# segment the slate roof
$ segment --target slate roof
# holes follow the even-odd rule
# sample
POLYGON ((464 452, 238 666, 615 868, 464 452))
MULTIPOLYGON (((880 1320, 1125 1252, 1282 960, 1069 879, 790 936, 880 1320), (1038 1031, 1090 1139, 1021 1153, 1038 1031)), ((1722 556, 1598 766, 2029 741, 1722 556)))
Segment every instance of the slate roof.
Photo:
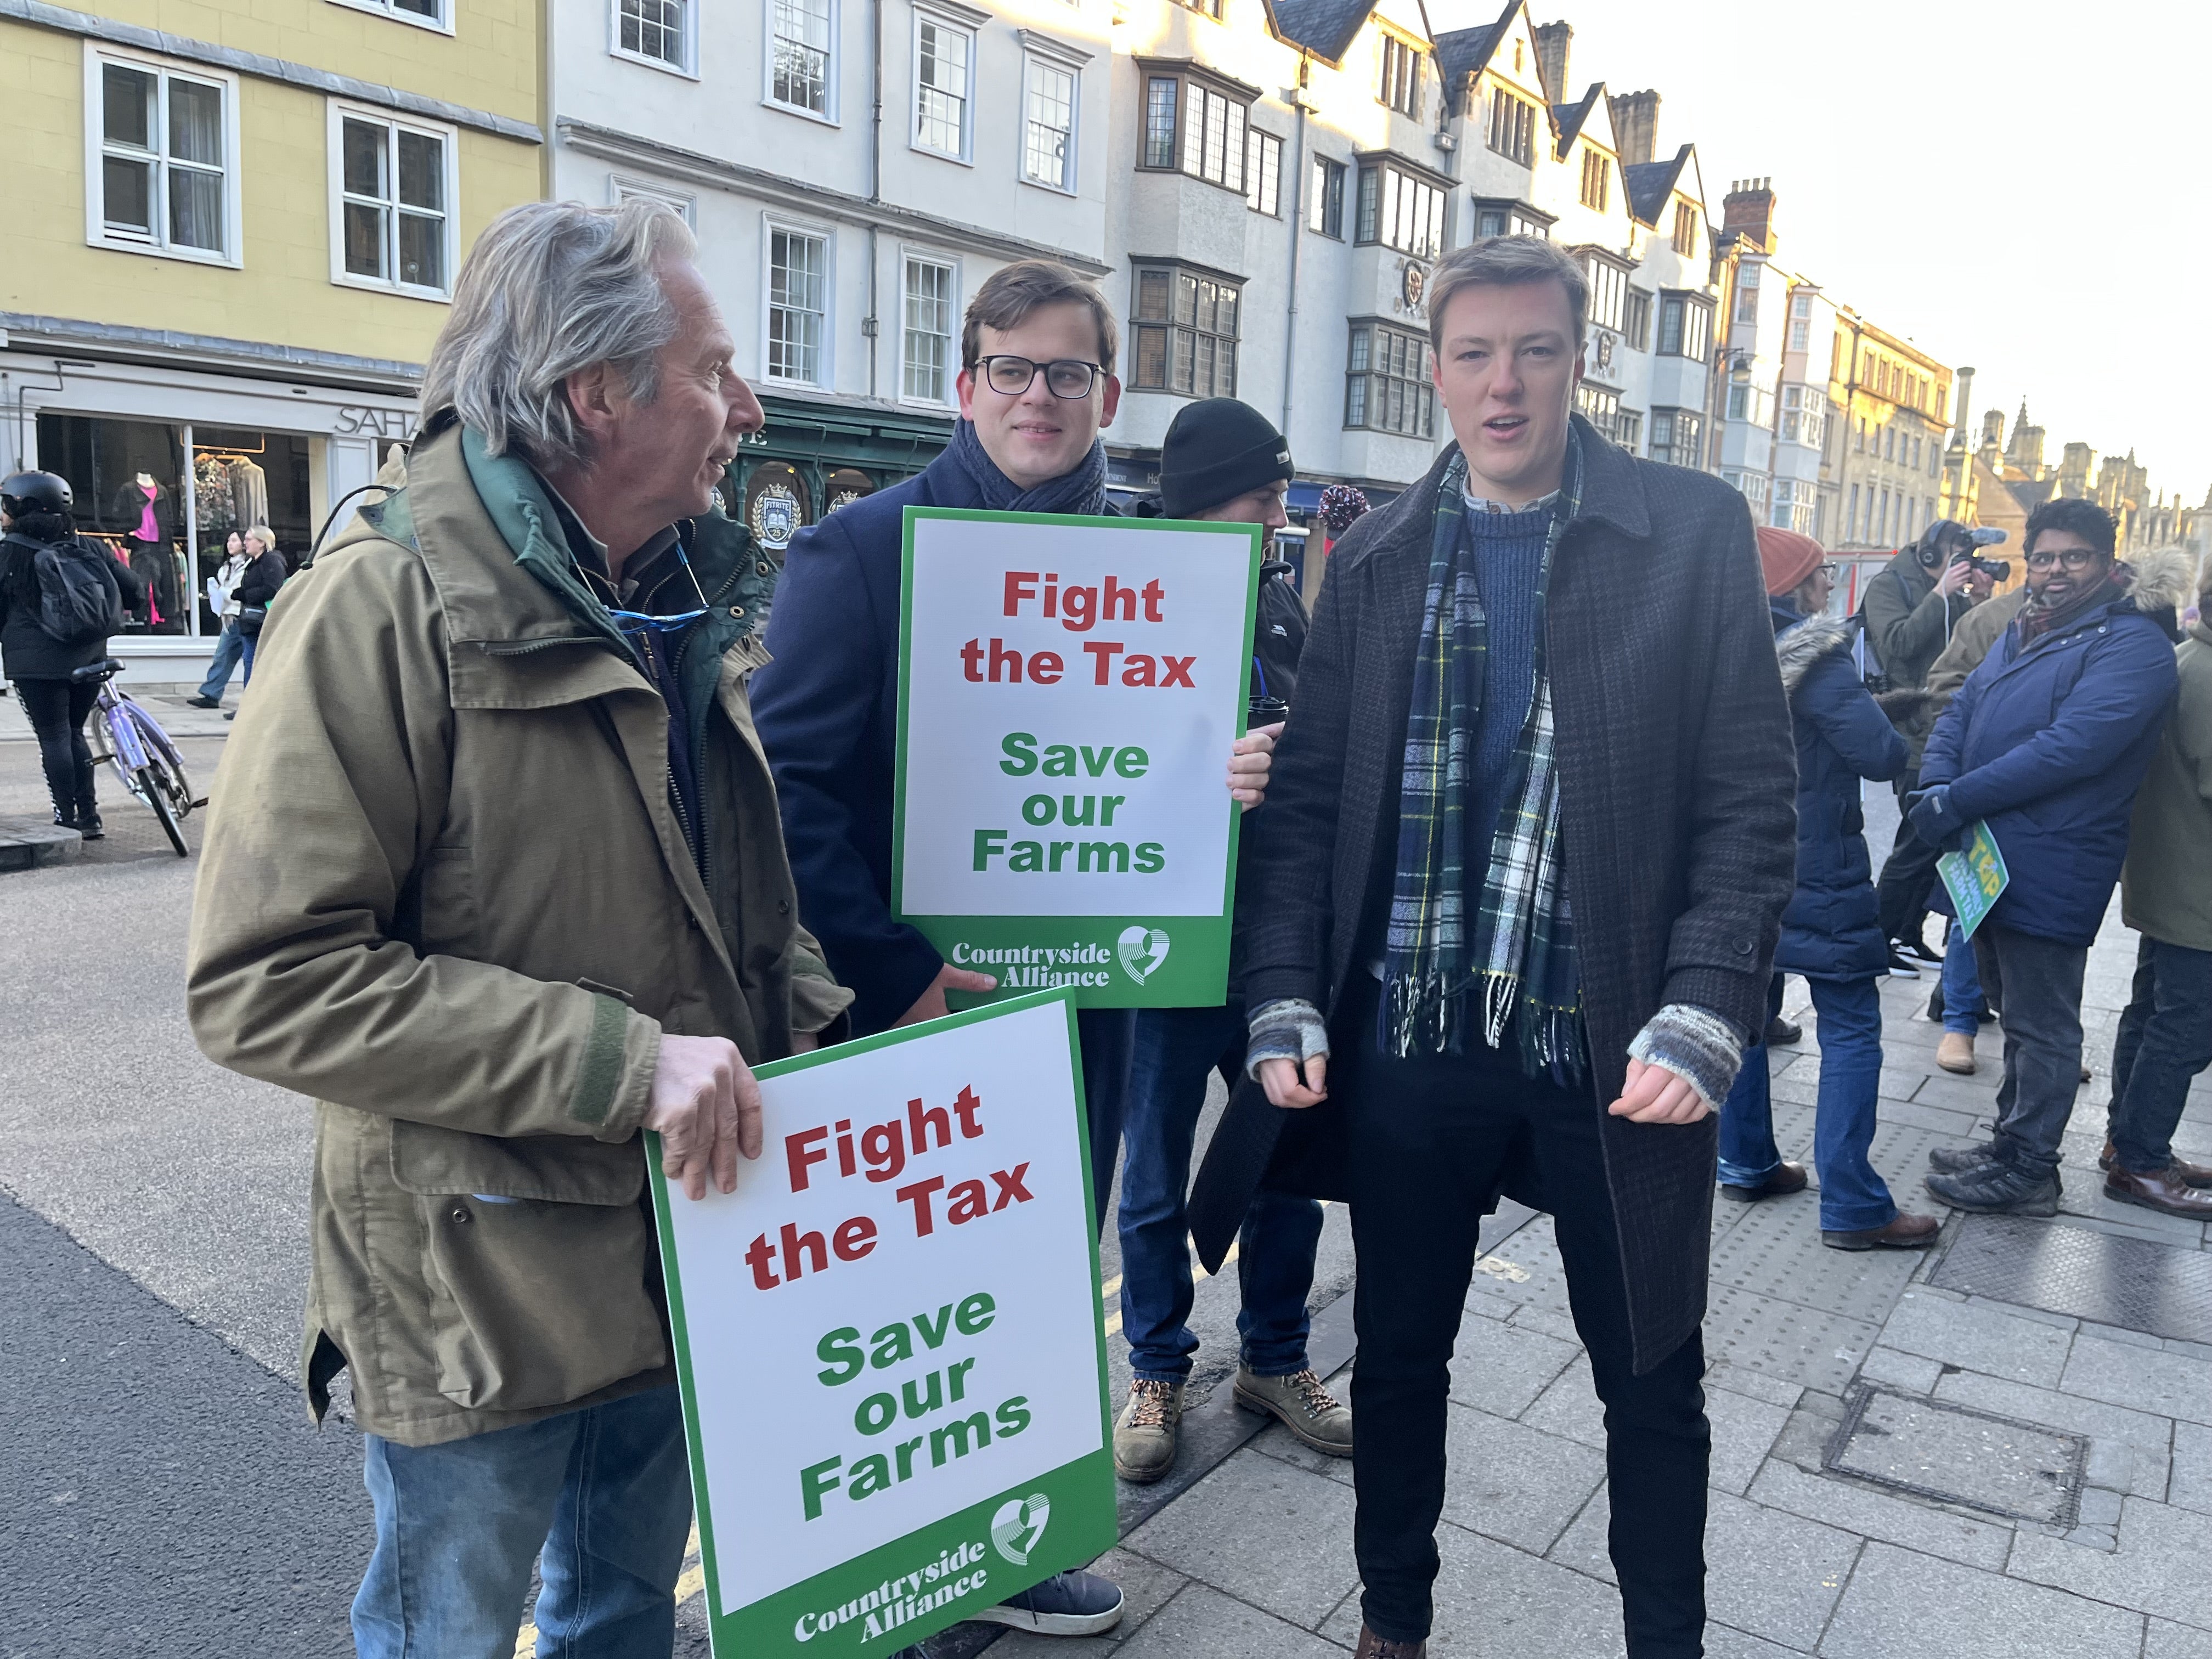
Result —
POLYGON ((1694 148, 1686 143, 1671 160, 1623 166, 1622 172, 1633 216, 1640 223, 1655 227, 1694 148))
POLYGON ((1603 93, 1603 82, 1593 82, 1580 102, 1573 104, 1554 104, 1552 107, 1553 122, 1557 136, 1556 155, 1563 160, 1603 93))
POLYGON ((1270 7, 1277 35, 1292 46, 1302 47, 1334 65, 1339 62, 1357 37, 1373 9, 1373 0, 1271 0, 1270 7))
POLYGON ((1512 11, 1510 8, 1505 18, 1488 26, 1446 32, 1435 37, 1434 48, 1450 112, 1457 114, 1469 80, 1485 68, 1504 34, 1512 11))

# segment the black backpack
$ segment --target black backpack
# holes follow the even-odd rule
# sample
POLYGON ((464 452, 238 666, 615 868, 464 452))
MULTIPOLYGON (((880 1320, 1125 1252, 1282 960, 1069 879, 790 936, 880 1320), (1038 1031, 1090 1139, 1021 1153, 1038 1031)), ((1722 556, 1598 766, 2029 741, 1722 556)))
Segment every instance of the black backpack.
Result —
POLYGON ((64 646, 77 647, 101 641, 122 630, 126 623, 118 581, 104 566, 106 556, 73 540, 41 548, 33 557, 33 567, 39 597, 37 621, 40 629, 64 646))

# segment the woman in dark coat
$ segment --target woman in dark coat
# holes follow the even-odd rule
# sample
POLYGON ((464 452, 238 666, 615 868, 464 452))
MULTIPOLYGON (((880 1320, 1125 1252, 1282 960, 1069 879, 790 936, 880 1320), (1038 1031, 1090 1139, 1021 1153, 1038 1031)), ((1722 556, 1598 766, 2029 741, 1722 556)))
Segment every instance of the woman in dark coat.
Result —
MULTIPOLYGON (((1819 1023, 1820 1064, 1814 1158, 1820 1176, 1820 1224, 1825 1244, 1841 1249, 1924 1247, 1937 1236, 1935 1218, 1901 1212, 1867 1156, 1875 1125, 1882 1044, 1878 980, 1889 963, 1859 804, 1862 780, 1887 782, 1905 770, 1908 746, 1863 684, 1851 658, 1852 624, 1825 614, 1833 580, 1817 542, 1789 531, 1763 526, 1758 532, 1784 684, 1790 698, 1798 764, 1796 877, 1775 955, 1773 1007, 1778 1012, 1784 973, 1806 977, 1819 1023)), ((1744 1202, 1800 1191, 1808 1184, 1803 1166, 1782 1160, 1773 1136, 1766 1051, 1762 1045, 1749 1051, 1721 1114, 1719 1174, 1724 1194, 1744 1202)))

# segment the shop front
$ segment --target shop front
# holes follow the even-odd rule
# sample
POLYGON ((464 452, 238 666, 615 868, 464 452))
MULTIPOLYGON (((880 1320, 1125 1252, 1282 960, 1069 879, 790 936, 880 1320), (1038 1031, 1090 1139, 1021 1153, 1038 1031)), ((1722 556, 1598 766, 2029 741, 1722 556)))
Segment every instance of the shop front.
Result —
POLYGON ((927 465, 951 439, 952 417, 867 405, 830 404, 765 393, 760 396, 768 424, 748 440, 729 469, 726 498, 769 557, 780 563, 796 533, 842 506, 910 477, 927 465))
POLYGON ((223 372, 201 356, 165 357, 156 349, 100 357, 39 349, 36 337, 10 326, 0 355, 0 463, 56 471, 70 483, 80 530, 147 580, 151 613, 112 642, 131 681, 179 684, 204 675, 220 622, 205 593, 233 533, 265 526, 290 566, 301 562, 335 502, 372 479, 391 447, 410 437, 414 425, 412 388, 399 373, 364 374, 350 385, 223 372))

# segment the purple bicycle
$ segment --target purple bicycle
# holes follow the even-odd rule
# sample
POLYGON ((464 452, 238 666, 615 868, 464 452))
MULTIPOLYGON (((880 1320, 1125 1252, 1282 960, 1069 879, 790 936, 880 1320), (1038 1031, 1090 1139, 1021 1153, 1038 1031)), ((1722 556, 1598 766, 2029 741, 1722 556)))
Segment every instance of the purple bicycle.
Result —
POLYGON ((70 677, 75 683, 100 682, 94 714, 86 736, 95 762, 111 764, 128 791, 155 814, 178 857, 188 857, 190 850, 180 829, 181 820, 205 800, 193 797, 182 757, 173 740, 150 714, 115 685, 114 679, 125 665, 112 658, 77 670, 70 677))

